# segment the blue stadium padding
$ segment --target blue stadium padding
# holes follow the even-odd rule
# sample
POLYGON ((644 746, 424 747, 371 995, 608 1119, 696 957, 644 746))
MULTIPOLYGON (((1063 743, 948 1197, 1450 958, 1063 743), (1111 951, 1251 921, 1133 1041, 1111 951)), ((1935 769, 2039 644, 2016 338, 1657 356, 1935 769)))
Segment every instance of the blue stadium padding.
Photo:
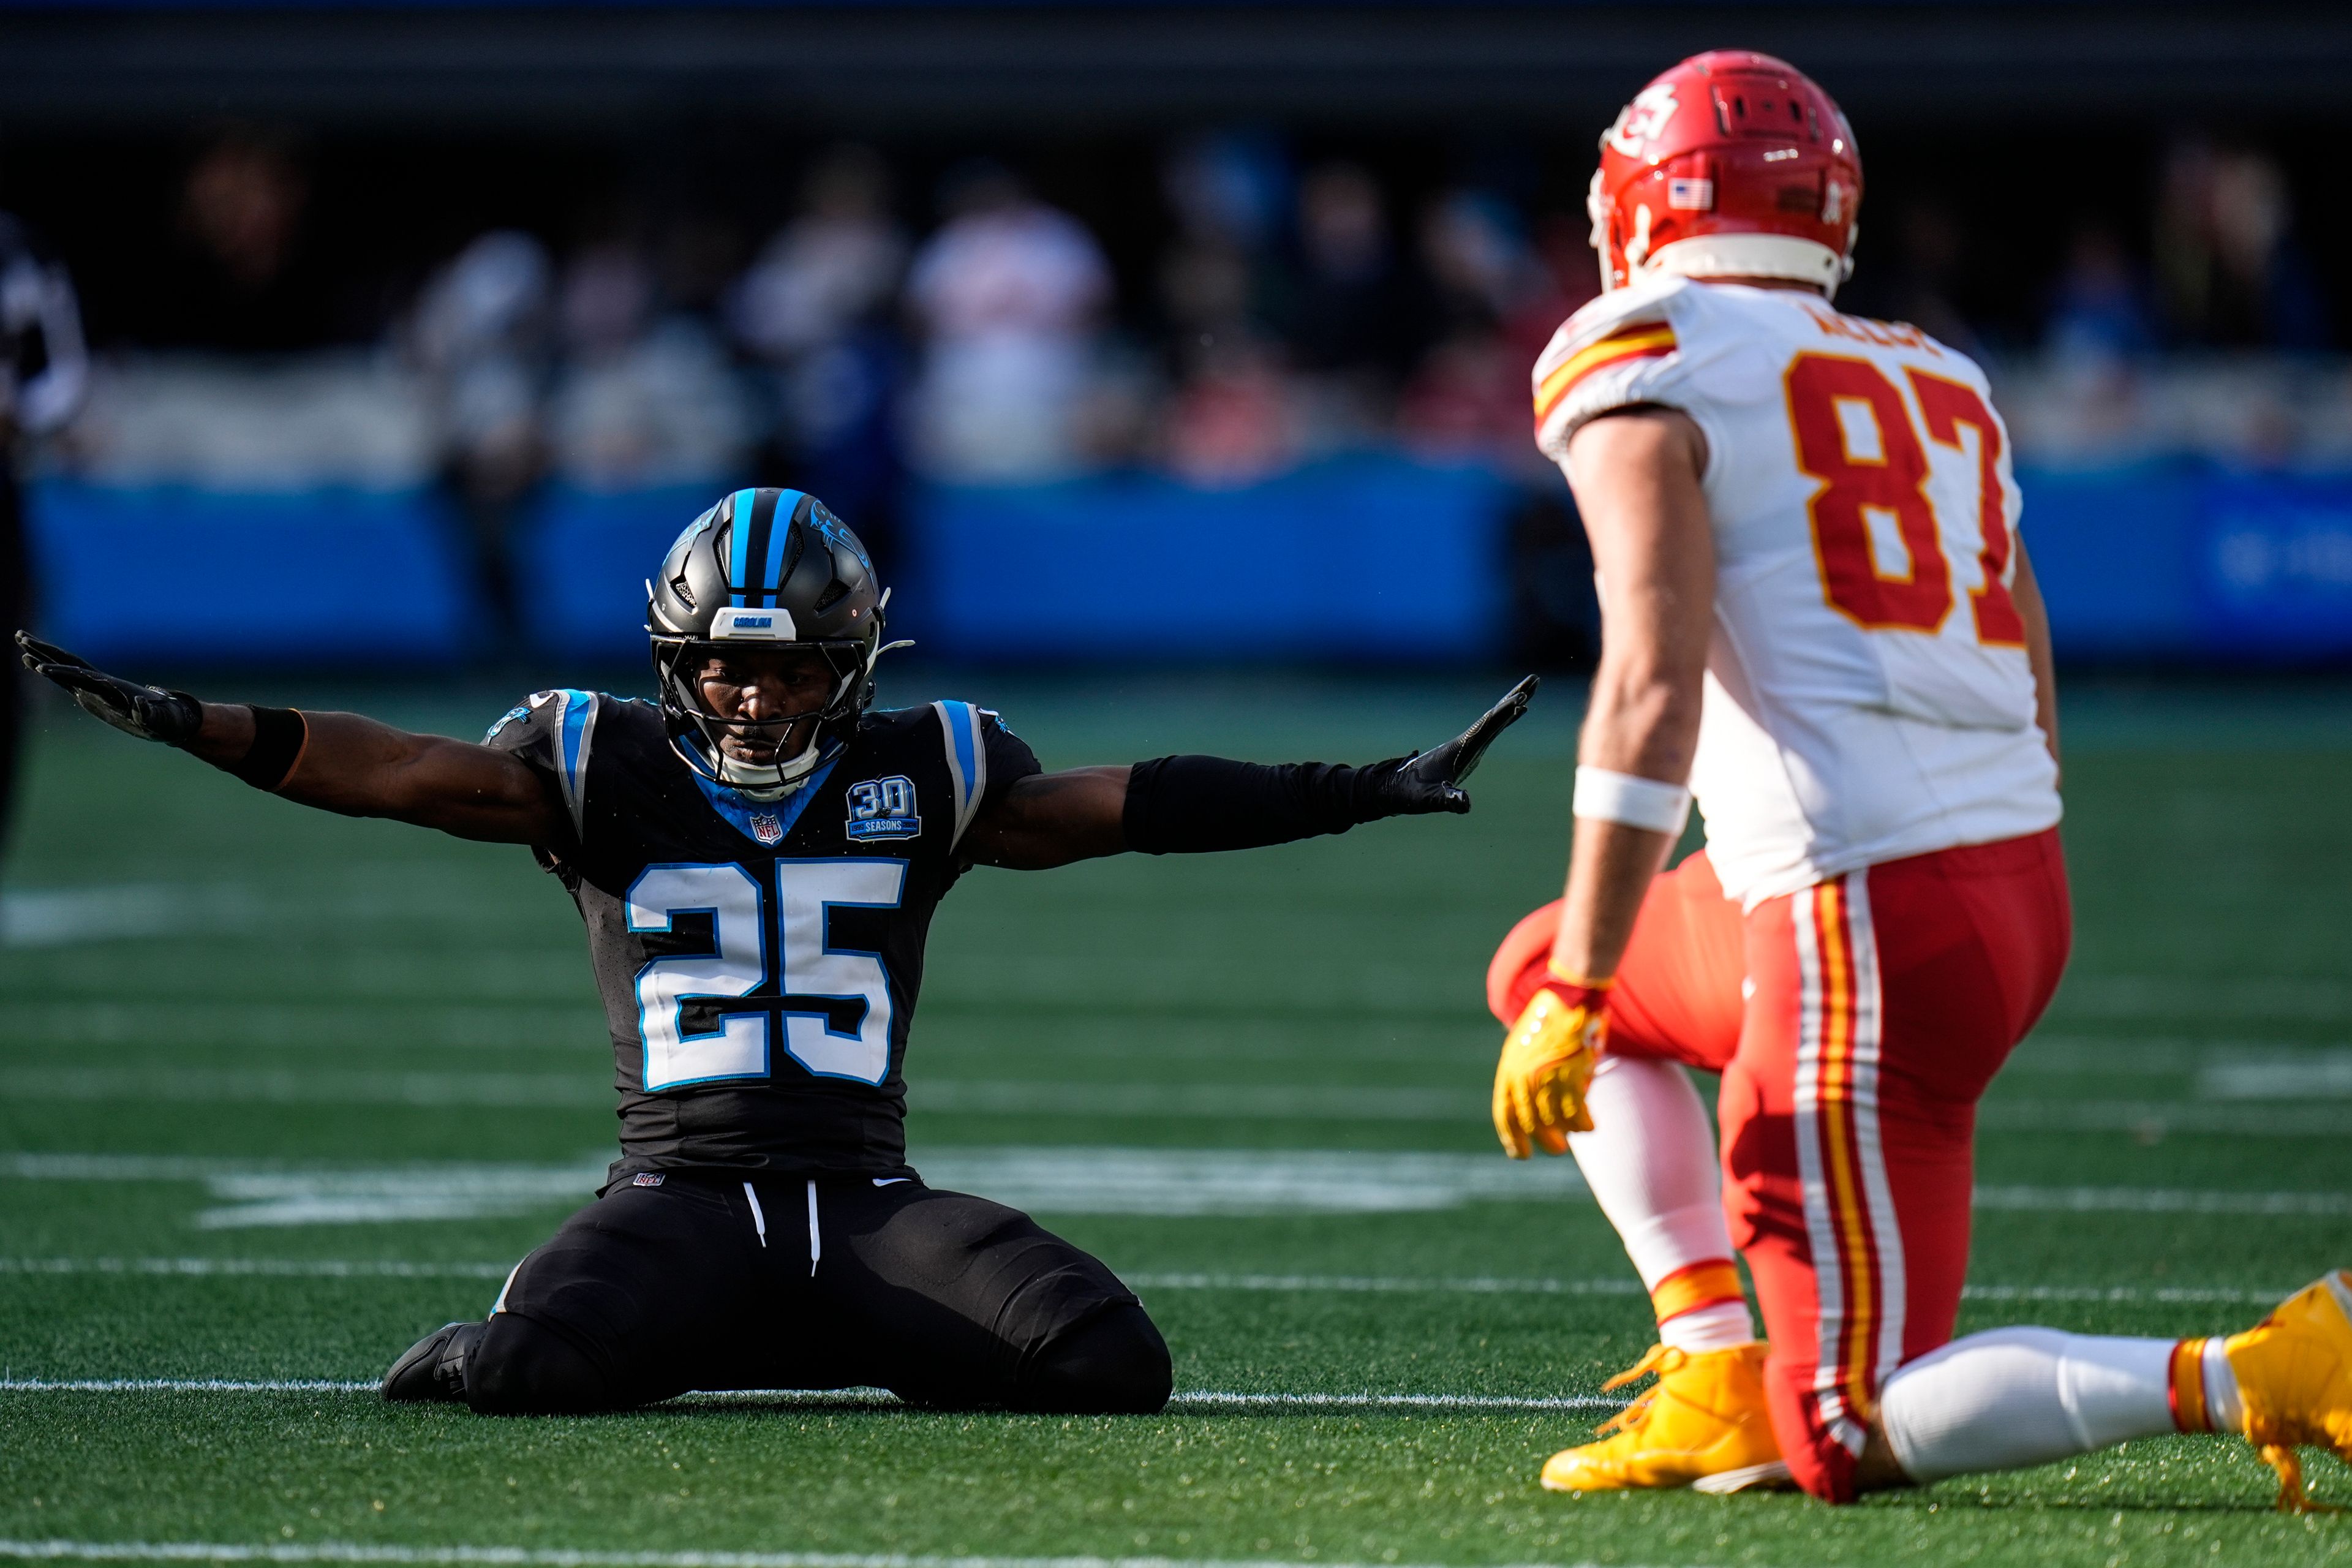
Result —
POLYGON ((2234 472, 2195 458, 2175 458, 2108 470, 2020 470, 2026 503, 2024 528, 2061 657, 2189 659, 2232 664, 2337 657, 2352 652, 2352 474, 2263 474, 2234 472))
MULTIPOLYGON (((1128 476, 1026 489, 930 489, 913 497, 903 537, 882 568, 897 587, 892 624, 937 657, 1059 660, 1087 658, 1478 661, 1502 653, 1508 576, 1503 540, 1514 492, 1488 472, 1368 456, 1336 459, 1238 491, 1205 491, 1158 478, 1128 476)), ((181 487, 117 488, 52 479, 31 486, 28 512, 46 629, 66 646, 100 658, 398 666, 449 663, 478 649, 478 600, 460 532, 429 492, 337 489, 236 496, 181 487)), ((2183 458, 2105 470, 2021 469, 2029 539, 2062 656, 2247 662, 2352 657, 2352 474, 2244 474, 2183 458)), ((617 494, 556 490, 520 529, 514 565, 525 629, 548 652, 598 660, 641 657, 644 581, 677 532, 724 491, 717 483, 617 494)))
POLYGON ((1499 656, 1507 632, 1505 531, 1513 489, 1483 468, 1432 466, 1389 455, 1334 458, 1243 489, 1204 490, 1157 477, 1118 476, 1037 488, 934 488, 919 494, 908 510, 905 580, 894 603, 894 627, 915 635, 929 656, 1055 660, 1079 657, 1206 658, 1294 658, 1464 661, 1499 656))
POLYGON ((466 656, 480 628, 479 600, 455 530, 429 491, 330 489, 268 494, 223 493, 180 486, 116 487, 48 479, 29 486, 28 518, 42 626, 52 639, 91 658, 367 665, 447 664, 466 656))
POLYGON ((2062 658, 2126 658, 2185 654, 2200 641, 2195 550, 2201 475, 2196 463, 2175 458, 2119 468, 2041 469, 2021 467, 2017 477, 2025 500, 2021 529, 2050 614, 2054 645, 2062 658))
POLYGON ((2211 475, 2203 489, 2194 574, 2210 643, 2219 651, 2288 657, 2326 657, 2352 653, 2352 474, 2252 474, 2220 470, 2211 475))
POLYGON ((639 658, 645 654, 646 582, 656 571, 668 547, 686 526, 725 496, 730 487, 716 480, 707 484, 611 492, 554 488, 519 531, 513 557, 524 631, 533 645, 549 652, 587 658, 639 658))

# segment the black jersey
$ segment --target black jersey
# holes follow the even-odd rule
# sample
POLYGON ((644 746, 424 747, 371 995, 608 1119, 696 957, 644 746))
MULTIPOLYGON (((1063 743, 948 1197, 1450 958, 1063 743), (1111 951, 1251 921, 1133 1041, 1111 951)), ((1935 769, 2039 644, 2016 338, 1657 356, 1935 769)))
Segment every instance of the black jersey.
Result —
POLYGON ((541 863, 561 877, 581 910, 614 1047, 623 1153, 612 1174, 695 1168, 905 1176, 903 1056, 921 981, 926 934, 936 905, 970 863, 957 847, 974 816, 1012 781, 1042 771, 1033 752, 990 712, 956 700, 866 715, 792 795, 769 803, 709 784, 674 752, 654 704, 578 690, 541 691, 504 716, 487 739, 550 777, 569 814, 563 841, 535 847, 541 863))

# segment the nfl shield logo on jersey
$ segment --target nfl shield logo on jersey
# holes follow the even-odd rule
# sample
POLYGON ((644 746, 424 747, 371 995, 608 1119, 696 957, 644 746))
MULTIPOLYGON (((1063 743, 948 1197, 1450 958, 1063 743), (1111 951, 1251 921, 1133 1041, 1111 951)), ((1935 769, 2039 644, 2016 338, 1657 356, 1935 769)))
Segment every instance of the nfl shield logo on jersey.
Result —
POLYGON ((762 845, 772 846, 779 843, 784 835, 784 829, 778 816, 772 813, 751 815, 751 826, 753 836, 762 845))

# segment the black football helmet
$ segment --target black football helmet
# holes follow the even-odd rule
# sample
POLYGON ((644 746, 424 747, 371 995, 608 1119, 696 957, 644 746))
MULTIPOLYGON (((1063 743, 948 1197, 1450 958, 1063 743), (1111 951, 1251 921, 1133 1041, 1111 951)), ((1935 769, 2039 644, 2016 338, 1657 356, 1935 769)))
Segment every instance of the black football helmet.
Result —
POLYGON ((756 793, 790 791, 816 766, 830 742, 854 724, 872 700, 874 665, 882 651, 886 599, 866 547, 820 500, 802 491, 772 488, 734 491, 690 524, 672 545, 649 589, 646 625, 662 711, 673 749, 693 770, 712 783, 756 793), (766 721, 724 720, 707 709, 698 677, 709 658, 746 647, 811 648, 824 657, 838 679, 808 747, 772 766, 753 766, 728 757, 718 743, 724 733, 755 736, 781 742, 805 715, 766 721))

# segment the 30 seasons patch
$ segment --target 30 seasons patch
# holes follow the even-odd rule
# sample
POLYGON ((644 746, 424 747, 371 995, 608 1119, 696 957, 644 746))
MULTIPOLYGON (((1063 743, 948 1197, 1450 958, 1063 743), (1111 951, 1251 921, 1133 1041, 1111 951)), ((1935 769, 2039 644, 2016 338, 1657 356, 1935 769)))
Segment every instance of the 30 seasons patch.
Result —
POLYGON ((853 842, 911 839, 922 831, 914 784, 902 774, 852 784, 847 792, 848 816, 845 832, 853 842))

